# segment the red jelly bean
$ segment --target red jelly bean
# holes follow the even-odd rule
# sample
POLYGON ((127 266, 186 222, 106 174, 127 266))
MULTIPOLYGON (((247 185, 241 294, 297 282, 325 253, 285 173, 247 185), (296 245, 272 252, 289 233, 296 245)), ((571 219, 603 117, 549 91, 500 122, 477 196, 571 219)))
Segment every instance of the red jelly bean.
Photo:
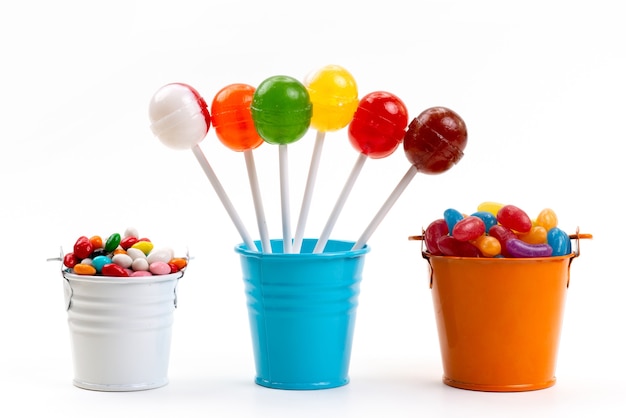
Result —
POLYGON ((112 264, 107 264, 103 266, 101 272, 103 276, 124 277, 129 277, 129 275, 128 271, 124 268, 116 264, 110 263, 112 264))
POLYGON ((481 253, 477 247, 466 241, 462 241, 458 240, 451 236, 448 235, 440 237, 437 243, 440 250, 446 256, 471 257, 480 257, 481 253))
POLYGON ((506 257, 510 256, 509 255, 506 249, 506 242, 511 239, 516 239, 517 237, 514 232, 507 228, 501 225, 494 225, 488 230, 488 235, 496 238, 500 242, 501 248, 501 254, 506 257))
POLYGON ((86 236, 80 236, 74 244, 73 251, 76 257, 81 260, 88 257, 92 254, 93 250, 93 245, 90 241, 86 236))
POLYGON ((77 258, 74 253, 68 253, 64 255, 63 262, 64 265, 69 268, 73 268, 78 262, 77 258))
POLYGON ((513 205, 505 205, 497 212, 497 221, 502 225, 508 228, 521 233, 525 233, 529 232, 532 226, 532 222, 529 216, 521 209, 513 205))
POLYGON ((120 241, 120 246, 125 250, 126 250, 134 245, 138 240, 138 238, 133 236, 129 236, 124 238, 120 241))
POLYGON ((479 237, 485 233, 485 224, 481 218, 474 216, 467 216, 455 224, 452 231, 452 236, 456 239, 460 241, 471 241, 475 240, 479 237))
POLYGON ((440 237, 448 235, 449 232, 446 220, 442 218, 434 221, 427 227, 424 233, 424 241, 428 252, 433 255, 441 255, 443 254, 439 248, 437 242, 440 237))

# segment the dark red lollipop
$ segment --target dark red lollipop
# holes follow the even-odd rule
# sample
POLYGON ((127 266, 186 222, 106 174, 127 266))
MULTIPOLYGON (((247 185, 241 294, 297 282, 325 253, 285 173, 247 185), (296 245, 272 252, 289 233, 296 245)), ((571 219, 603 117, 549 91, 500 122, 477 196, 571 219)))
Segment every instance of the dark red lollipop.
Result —
POLYGON ((411 163, 420 172, 428 174, 439 174, 448 170, 462 158, 467 142, 467 129, 464 121, 456 112, 444 107, 432 107, 424 111, 410 122, 403 143, 406 156, 411 163))

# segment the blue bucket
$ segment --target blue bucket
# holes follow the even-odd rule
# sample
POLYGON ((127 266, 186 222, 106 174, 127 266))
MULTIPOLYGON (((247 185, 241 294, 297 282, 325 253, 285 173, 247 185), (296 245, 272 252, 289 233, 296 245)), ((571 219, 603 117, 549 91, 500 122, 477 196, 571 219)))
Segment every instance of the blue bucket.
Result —
POLYGON ((348 374, 356 315, 365 254, 370 251, 368 246, 352 251, 353 242, 347 241, 329 240, 323 253, 312 253, 317 239, 304 239, 300 253, 283 254, 282 240, 271 240, 272 253, 264 253, 248 250, 244 243, 239 245, 234 250, 240 254, 248 308, 256 370, 256 383, 269 388, 302 390, 325 389, 346 385, 349 381, 348 374))

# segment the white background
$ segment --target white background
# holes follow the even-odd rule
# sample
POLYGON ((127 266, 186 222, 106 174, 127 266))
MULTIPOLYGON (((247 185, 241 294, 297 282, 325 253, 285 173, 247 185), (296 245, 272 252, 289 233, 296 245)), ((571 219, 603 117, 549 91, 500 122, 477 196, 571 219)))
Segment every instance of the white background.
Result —
MULTIPOLYGON (((0 8, 0 109, 3 138, 0 159, 2 204, 0 210, 3 256, 0 363, 0 406, 12 416, 138 416, 348 417, 357 416, 623 416, 624 334, 623 199, 624 79, 623 41, 626 37, 618 1, 584 1, 325 1, 302 3, 283 1, 128 1, 86 2, 61 0, 13 2, 0 8), (468 125, 469 139, 464 158, 448 172, 437 176, 417 175, 371 238, 364 272, 348 386, 324 391, 279 391, 256 386, 239 258, 232 249, 241 239, 191 152, 168 149, 152 136, 147 115, 148 102, 159 87, 173 81, 190 83, 209 101, 219 89, 236 81, 256 85, 271 75, 286 74, 302 80, 310 70, 333 63, 347 68, 357 80, 360 95, 383 89, 402 97, 412 118, 428 107, 442 105, 457 111, 468 125), (595 239, 581 242, 581 256, 573 261, 554 388, 526 393, 480 393, 451 388, 441 382, 442 370, 425 260, 420 257, 420 243, 407 240, 450 207, 469 213, 483 200, 515 204, 534 216, 546 206, 556 210, 562 229, 592 233, 595 239), (178 289, 168 386, 133 394, 93 392, 75 388, 59 263, 46 260, 71 247, 78 236, 121 232, 131 225, 156 243, 189 250, 193 260, 178 289)), ((401 148, 387 159, 367 161, 333 232, 333 238, 356 239, 409 166, 401 148)), ((356 157, 344 130, 327 134, 306 235, 318 236, 356 157)), ((251 234, 258 238, 243 156, 224 147, 211 130, 201 146, 251 234)), ((264 143, 255 153, 271 236, 281 237, 277 148, 264 143)), ((296 221, 315 135, 313 131, 289 147, 292 220, 296 221)))

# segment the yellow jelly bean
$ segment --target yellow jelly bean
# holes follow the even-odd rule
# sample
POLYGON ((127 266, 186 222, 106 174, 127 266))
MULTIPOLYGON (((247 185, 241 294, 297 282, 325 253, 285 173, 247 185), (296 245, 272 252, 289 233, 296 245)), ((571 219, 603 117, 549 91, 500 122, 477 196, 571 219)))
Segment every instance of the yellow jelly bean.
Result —
POLYGON ((478 205, 477 210, 477 211, 482 212, 488 212, 494 215, 495 217, 496 215, 497 217, 498 211, 505 205, 500 203, 495 202, 487 201, 478 205))
POLYGON ((544 227, 547 231, 557 226, 558 224, 558 218, 556 214, 553 210, 549 208, 544 208, 539 214, 536 219, 535 224, 544 227))
POLYGON ((483 256, 488 257, 495 257, 501 253, 501 245, 497 238, 490 236, 486 235, 482 235, 472 242, 480 251, 483 256))
POLYGON ((538 225, 531 227, 530 231, 522 234, 518 234, 518 238, 523 241, 529 244, 543 244, 547 243, 547 231, 544 226, 538 225))
POLYGON ((80 263, 76 264, 73 268, 73 272, 76 274, 81 275, 95 275, 96 273, 96 269, 92 265, 80 263))
POLYGON ((152 242, 148 241, 139 241, 134 244, 133 244, 131 248, 139 249, 141 251, 146 255, 148 255, 152 250, 154 246, 152 242))

